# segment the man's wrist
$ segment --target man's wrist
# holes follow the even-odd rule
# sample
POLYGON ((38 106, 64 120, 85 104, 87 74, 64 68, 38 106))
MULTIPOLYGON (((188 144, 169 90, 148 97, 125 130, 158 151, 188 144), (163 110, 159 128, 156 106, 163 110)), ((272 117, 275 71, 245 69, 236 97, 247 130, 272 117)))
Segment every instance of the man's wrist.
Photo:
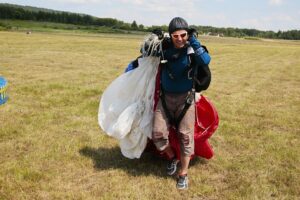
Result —
POLYGON ((194 50, 196 54, 200 55, 204 53, 205 51, 205 50, 201 45, 199 48, 194 50))
POLYGON ((195 51, 199 49, 201 46, 200 42, 198 41, 194 35, 192 35, 189 41, 190 43, 190 44, 195 51))

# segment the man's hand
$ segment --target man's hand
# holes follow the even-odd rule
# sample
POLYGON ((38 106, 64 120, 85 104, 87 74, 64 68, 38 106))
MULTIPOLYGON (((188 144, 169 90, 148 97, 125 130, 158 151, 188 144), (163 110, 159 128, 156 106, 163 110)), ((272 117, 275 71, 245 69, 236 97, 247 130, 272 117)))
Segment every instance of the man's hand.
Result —
POLYGON ((191 47, 192 45, 192 47, 195 51, 201 47, 201 45, 199 41, 196 37, 195 35, 190 35, 189 40, 188 40, 190 44, 191 47))
POLYGON ((151 32, 157 35, 159 37, 157 38, 161 40, 162 38, 163 40, 164 34, 162 30, 158 28, 159 29, 155 29, 151 32))
POLYGON ((198 38, 198 33, 196 29, 192 28, 191 27, 188 31, 188 35, 191 36, 196 36, 194 37, 198 38))
POLYGON ((165 50, 171 47, 172 41, 171 43, 171 38, 169 37, 164 37, 162 41, 162 49, 165 50))

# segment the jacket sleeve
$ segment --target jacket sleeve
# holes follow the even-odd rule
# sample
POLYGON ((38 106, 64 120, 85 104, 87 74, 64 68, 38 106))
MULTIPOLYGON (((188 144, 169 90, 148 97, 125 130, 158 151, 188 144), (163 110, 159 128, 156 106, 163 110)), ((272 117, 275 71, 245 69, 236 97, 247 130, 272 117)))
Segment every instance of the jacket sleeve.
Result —
POLYGON ((142 57, 140 55, 139 57, 129 63, 126 69, 125 68, 125 73, 134 69, 138 67, 138 59, 142 57))
POLYGON ((209 64, 211 60, 211 58, 207 50, 206 51, 206 46, 205 48, 202 46, 199 47, 199 48, 195 50, 195 59, 197 63, 197 64, 202 65, 209 65, 209 64))
POLYGON ((193 34, 189 39, 190 46, 192 47, 195 53, 195 59, 197 63, 197 64, 202 65, 208 65, 210 62, 211 58, 208 52, 206 47, 200 44, 200 42, 193 34))

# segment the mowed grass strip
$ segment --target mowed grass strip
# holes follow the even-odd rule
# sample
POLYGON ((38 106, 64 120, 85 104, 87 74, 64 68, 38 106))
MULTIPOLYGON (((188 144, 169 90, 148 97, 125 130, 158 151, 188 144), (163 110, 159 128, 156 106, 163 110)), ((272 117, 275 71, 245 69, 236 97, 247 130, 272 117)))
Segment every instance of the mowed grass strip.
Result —
POLYGON ((8 93, 10 98, 8 102, 0 107, 0 199, 298 199, 300 195, 299 126, 300 100, 300 43, 296 41, 249 40, 229 38, 200 37, 201 42, 208 46, 212 59, 211 68, 213 75, 212 83, 208 91, 203 93, 216 105, 220 118, 220 124, 217 131, 210 140, 216 155, 210 160, 194 159, 190 168, 190 187, 188 191, 181 192, 175 189, 175 177, 166 177, 165 172, 166 162, 148 153, 144 154, 141 159, 129 160, 122 156, 116 140, 105 135, 98 126, 97 117, 100 96, 110 82, 123 72, 126 64, 139 55, 139 46, 143 38, 142 36, 111 35, 34 33, 30 35, 12 32, 0 32, 0 75, 5 76, 9 83, 8 93))

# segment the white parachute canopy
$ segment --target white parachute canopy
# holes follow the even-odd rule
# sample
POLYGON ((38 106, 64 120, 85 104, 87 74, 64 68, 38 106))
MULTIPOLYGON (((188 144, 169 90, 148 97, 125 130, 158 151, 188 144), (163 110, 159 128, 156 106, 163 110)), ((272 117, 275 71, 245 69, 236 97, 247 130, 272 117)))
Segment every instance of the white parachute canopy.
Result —
POLYGON ((121 75, 114 80, 106 89, 103 93, 100 102, 98 117, 98 121, 101 128, 109 135, 119 140, 122 154, 128 158, 139 158, 147 145, 147 138, 151 138, 153 122, 153 109, 154 103, 155 81, 160 59, 161 58, 152 56, 152 51, 162 43, 156 36, 152 34, 146 39, 142 48, 143 52, 143 58, 138 59, 139 67, 121 75), (148 45, 147 49, 144 47, 148 45))

